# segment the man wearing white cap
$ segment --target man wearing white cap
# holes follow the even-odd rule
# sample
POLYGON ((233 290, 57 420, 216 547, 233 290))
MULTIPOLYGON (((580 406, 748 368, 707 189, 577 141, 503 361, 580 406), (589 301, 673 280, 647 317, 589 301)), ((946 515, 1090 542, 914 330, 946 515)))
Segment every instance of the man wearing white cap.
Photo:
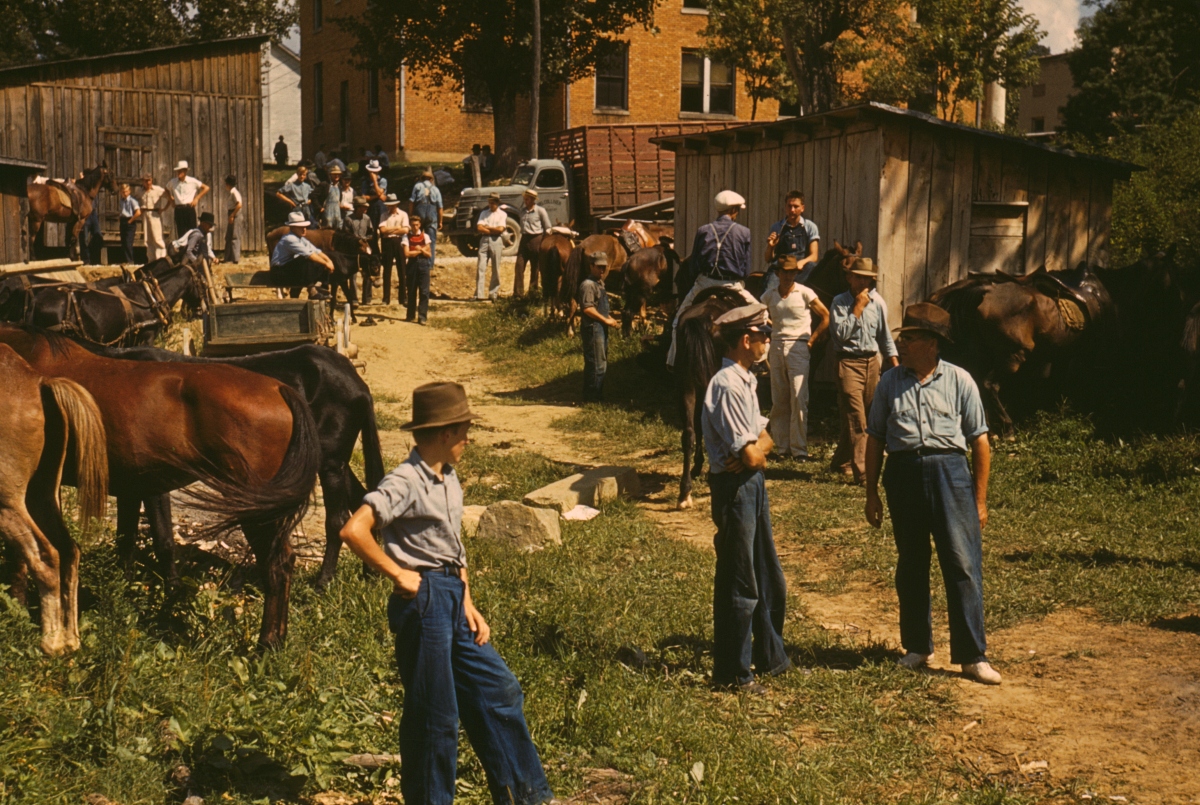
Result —
POLYGON ((175 167, 176 176, 167 182, 166 187, 170 195, 170 203, 174 207, 175 235, 179 237, 197 227, 197 206, 201 198, 210 191, 210 187, 196 178, 188 175, 189 165, 186 160, 180 160, 175 167))
POLYGON ((530 264, 530 291, 536 290, 540 284, 537 267, 537 247, 540 243, 540 236, 550 231, 552 223, 547 210, 537 203, 538 193, 534 188, 527 188, 523 194, 523 206, 520 212, 521 238, 515 263, 513 296, 518 297, 525 295, 524 276, 526 264, 530 264))
POLYGON ((681 316, 692 304, 697 293, 710 287, 721 286, 739 290, 748 303, 758 302, 745 288, 745 280, 751 272, 751 234, 748 228, 736 222, 736 218, 745 205, 745 198, 732 190, 722 190, 715 198, 718 215, 716 220, 697 229, 690 258, 696 273, 696 281, 679 306, 673 325, 672 340, 666 363, 673 367, 675 359, 677 326, 681 316))
POLYGON ((322 296, 315 287, 327 282, 334 268, 333 260, 305 237, 310 223, 301 212, 294 210, 288 214, 286 223, 290 232, 282 237, 271 254, 270 267, 270 281, 273 286, 291 288, 290 294, 293 299, 299 297, 299 287, 310 286, 310 298, 322 296))

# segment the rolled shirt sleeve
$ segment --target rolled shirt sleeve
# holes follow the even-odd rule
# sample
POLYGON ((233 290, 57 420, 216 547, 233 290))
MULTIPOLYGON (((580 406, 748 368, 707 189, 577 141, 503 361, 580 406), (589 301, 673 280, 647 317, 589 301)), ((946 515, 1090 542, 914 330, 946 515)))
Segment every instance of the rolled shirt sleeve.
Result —
POLYGON ((978 387, 973 378, 966 372, 960 369, 959 407, 961 418, 961 428, 968 444, 974 441, 980 436, 986 434, 989 430, 986 419, 986 415, 978 387))
POLYGON ((363 497, 363 504, 371 507, 374 513, 376 525, 380 529, 385 528, 405 513, 412 504, 414 496, 414 481, 393 470, 383 479, 375 490, 363 497))
POLYGON ((890 408, 890 401, 894 395, 894 381, 898 372, 904 372, 903 367, 898 367, 884 373, 879 379, 867 418, 867 433, 881 442, 886 442, 888 419, 890 408))

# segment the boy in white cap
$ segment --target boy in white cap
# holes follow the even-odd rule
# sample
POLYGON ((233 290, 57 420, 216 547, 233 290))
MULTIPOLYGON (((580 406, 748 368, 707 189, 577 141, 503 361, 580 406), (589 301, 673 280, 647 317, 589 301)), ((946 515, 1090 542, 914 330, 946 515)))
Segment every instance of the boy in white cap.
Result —
POLYGON ((715 198, 718 216, 714 221, 700 227, 696 233, 690 258, 696 273, 695 283, 679 305, 672 329, 672 339, 667 359, 668 366, 674 366, 676 350, 676 335, 680 317, 692 304, 696 294, 705 289, 717 286, 729 287, 740 291, 748 303, 757 301, 745 288, 745 281, 751 271, 751 234, 748 228, 736 222, 739 213, 745 206, 745 198, 732 190, 722 190, 715 198))
POLYGON ((701 420, 704 442, 709 462, 713 520, 718 530, 713 542, 717 556, 713 604, 713 687, 762 695, 767 691, 755 681, 755 674, 778 675, 792 667, 782 640, 787 586, 773 540, 768 497, 763 472, 774 443, 767 431, 767 420, 761 416, 752 366, 765 358, 771 333, 766 306, 754 302, 721 315, 715 322, 726 351, 721 368, 713 377, 706 391, 701 420))
POLYGON ((175 233, 177 238, 197 227, 197 206, 200 200, 210 189, 208 185, 188 174, 190 164, 185 160, 180 160, 175 167, 176 176, 167 182, 166 188, 169 193, 171 204, 174 208, 175 233))

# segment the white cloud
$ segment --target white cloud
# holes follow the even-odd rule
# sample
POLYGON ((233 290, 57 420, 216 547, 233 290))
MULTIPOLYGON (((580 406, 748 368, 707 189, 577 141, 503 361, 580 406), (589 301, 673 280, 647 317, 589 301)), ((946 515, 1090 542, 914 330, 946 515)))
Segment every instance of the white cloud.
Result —
POLYGON ((1027 12, 1037 17, 1046 36, 1042 41, 1055 55, 1076 46, 1075 32, 1082 12, 1080 0, 1023 0, 1022 5, 1027 12))

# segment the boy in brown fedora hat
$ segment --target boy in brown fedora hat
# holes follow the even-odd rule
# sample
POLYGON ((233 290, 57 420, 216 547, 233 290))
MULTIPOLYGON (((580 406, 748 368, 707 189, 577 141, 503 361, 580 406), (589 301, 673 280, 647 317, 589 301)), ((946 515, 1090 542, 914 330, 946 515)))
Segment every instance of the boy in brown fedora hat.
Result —
POLYGON ((945 583, 950 629, 950 662, 961 665, 965 675, 985 684, 1000 684, 1001 676, 987 663, 982 594, 981 531, 989 518, 986 503, 990 458, 986 419, 978 388, 968 372, 939 358, 940 343, 951 340, 950 314, 933 303, 909 305, 897 340, 902 365, 887 372, 879 381, 867 424, 866 480, 867 484, 866 519, 875 528, 882 524, 883 506, 877 489, 885 446, 889 456, 883 473, 898 554, 896 574, 902 644, 906 652, 899 663, 912 670, 925 665, 933 652, 929 581, 932 537, 945 583), (972 456, 973 476, 965 458, 969 446, 972 456))
POLYGON ((468 442, 468 430, 473 419, 463 387, 456 383, 430 383, 413 390, 413 420, 401 427, 412 432, 416 445, 407 460, 384 478, 342 529, 340 536, 355 554, 396 585, 388 604, 389 627, 395 636, 396 657, 406 694, 400 727, 401 789, 406 803, 451 803, 455 792, 458 733, 460 720, 483 766, 494 802, 534 805, 553 798, 523 714, 523 695, 518 681, 490 643, 490 628, 471 600, 462 535, 463 494, 454 469, 468 442), (375 541, 373 530, 382 532, 382 547, 375 541))

